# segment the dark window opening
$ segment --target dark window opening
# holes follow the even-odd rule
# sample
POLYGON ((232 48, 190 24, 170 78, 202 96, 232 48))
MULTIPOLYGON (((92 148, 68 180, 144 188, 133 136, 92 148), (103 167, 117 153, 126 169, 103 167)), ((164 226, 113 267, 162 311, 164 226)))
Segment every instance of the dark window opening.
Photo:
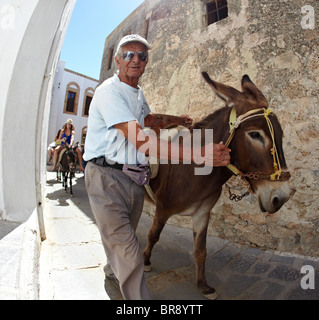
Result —
POLYGON ((108 51, 107 64, 107 70, 110 70, 112 66, 113 58, 114 49, 113 48, 108 51))
POLYGON ((82 135, 81 144, 84 145, 85 145, 86 135, 84 132, 82 135))
POLYGON ((85 105, 84 115, 88 115, 87 116, 89 115, 89 110, 92 99, 92 97, 88 96, 86 96, 85 105))
POLYGON ((66 112, 74 113, 75 102, 76 94, 75 92, 69 91, 68 92, 68 96, 67 101, 66 112))
POLYGON ((207 26, 228 17, 228 8, 227 1, 225 0, 215 0, 206 4, 207 12, 207 26))
POLYGON ((149 18, 148 20, 144 20, 143 24, 142 33, 142 37, 146 39, 148 38, 149 26, 149 18))

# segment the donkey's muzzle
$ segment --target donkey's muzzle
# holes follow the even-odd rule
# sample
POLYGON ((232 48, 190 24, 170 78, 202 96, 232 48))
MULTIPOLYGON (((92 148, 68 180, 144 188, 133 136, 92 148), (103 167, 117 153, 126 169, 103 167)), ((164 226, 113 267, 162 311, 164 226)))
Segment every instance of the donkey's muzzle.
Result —
POLYGON ((274 185, 274 183, 269 183, 268 187, 260 188, 258 191, 258 199, 260 208, 262 212, 267 212, 271 214, 273 214, 280 210, 283 205, 289 200, 290 194, 290 190, 289 185, 287 182, 283 183, 278 182, 275 184, 280 184, 281 186, 280 187, 276 186, 276 188, 272 188, 270 187, 274 185))

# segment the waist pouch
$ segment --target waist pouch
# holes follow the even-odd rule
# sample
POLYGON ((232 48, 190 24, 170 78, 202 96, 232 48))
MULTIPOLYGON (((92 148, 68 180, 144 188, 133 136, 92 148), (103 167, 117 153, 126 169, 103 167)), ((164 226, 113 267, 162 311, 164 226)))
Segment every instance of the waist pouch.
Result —
POLYGON ((129 165, 125 164, 122 170, 126 175, 130 177, 132 181, 133 181, 140 186, 148 185, 150 180, 151 174, 149 165, 129 165))

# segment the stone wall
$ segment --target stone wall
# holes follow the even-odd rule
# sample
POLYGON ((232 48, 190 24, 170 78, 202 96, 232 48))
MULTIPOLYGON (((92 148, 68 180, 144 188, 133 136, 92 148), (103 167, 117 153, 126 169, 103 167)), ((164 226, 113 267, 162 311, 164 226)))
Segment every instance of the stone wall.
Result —
MULTIPOLYGON (((291 183, 292 197, 277 214, 270 216, 260 212, 254 195, 247 197, 240 203, 230 202, 226 189, 212 212, 209 233, 240 244, 311 256, 319 256, 319 170, 318 166, 319 152, 318 142, 319 134, 318 100, 319 96, 318 84, 319 80, 319 47, 318 30, 319 2, 315 0, 228 0, 229 17, 207 27, 204 22, 205 2, 200 0, 147 0, 106 39, 105 55, 102 65, 101 82, 115 72, 115 65, 106 73, 105 58, 110 46, 114 46, 128 30, 133 33, 142 33, 148 21, 148 39, 152 46, 149 64, 142 80, 141 85, 153 112, 173 114, 189 114, 196 121, 211 113, 223 105, 201 78, 201 71, 207 71, 213 79, 240 89, 241 76, 247 73, 268 99, 272 108, 280 120, 284 131, 284 147, 287 164, 292 174, 291 183), (314 29, 302 29, 301 22, 306 13, 301 13, 301 8, 309 4, 314 10, 316 24, 314 29)), ((191 226, 190 218, 180 217, 172 217, 169 222, 191 226)), ((245 192, 244 187, 232 178, 232 184, 238 193, 245 192)), ((154 210, 146 206, 147 211, 151 212, 154 210)))

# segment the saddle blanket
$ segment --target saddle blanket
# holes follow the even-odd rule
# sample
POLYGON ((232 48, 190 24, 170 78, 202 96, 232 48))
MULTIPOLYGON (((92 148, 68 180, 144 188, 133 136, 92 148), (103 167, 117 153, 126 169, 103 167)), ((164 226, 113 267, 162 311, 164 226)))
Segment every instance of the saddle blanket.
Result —
MULTIPOLYGON (((160 138, 162 140, 166 140, 167 142, 174 141, 174 140, 179 133, 181 131, 184 129, 188 129, 184 126, 180 125, 179 126, 170 128, 168 128, 165 130, 161 131, 160 138)), ((157 177, 159 169, 160 161, 161 160, 150 156, 149 158, 151 175, 151 180, 157 177)), ((146 185, 144 186, 150 198, 156 203, 156 198, 154 193, 150 185, 146 185)), ((147 129, 144 129, 146 133, 147 133, 147 129)))

